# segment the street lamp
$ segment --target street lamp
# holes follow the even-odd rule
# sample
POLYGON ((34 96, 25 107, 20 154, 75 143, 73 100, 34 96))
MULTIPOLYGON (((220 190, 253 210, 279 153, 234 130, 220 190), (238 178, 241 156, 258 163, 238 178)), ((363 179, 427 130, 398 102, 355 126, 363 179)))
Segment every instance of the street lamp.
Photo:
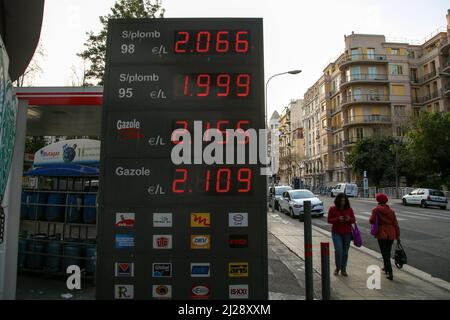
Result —
MULTIPOLYGON (((268 93, 268 85, 270 81, 274 78, 285 74, 296 75, 302 72, 301 70, 291 70, 289 71, 275 74, 270 77, 267 81, 265 85, 265 125, 267 130, 268 124, 268 112, 267 107, 268 103, 267 99, 268 93)), ((275 188, 274 190, 275 184, 275 180, 273 174, 272 175, 272 189, 274 193, 272 197, 272 212, 276 211, 274 207, 275 203, 275 188)), ((266 149, 267 151, 267 147, 266 145, 266 149)), ((271 151, 272 153, 272 148, 271 151)))

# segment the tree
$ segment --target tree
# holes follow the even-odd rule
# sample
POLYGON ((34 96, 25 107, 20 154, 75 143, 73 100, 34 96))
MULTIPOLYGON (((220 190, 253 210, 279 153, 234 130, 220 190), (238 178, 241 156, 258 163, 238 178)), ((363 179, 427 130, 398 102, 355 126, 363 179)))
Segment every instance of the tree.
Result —
POLYGON ((19 87, 28 86, 32 86, 36 76, 42 73, 42 68, 41 66, 46 56, 42 43, 43 42, 39 42, 34 54, 28 66, 23 74, 14 82, 14 86, 19 87))
POLYGON ((45 138, 41 136, 27 136, 25 142, 25 153, 33 154, 37 151, 48 144, 45 138))
POLYGON ((89 84, 97 84, 102 85, 104 80, 105 59, 106 51, 107 23, 109 19, 120 18, 152 18, 163 17, 165 11, 162 7, 161 0, 117 0, 113 7, 111 9, 111 13, 104 16, 100 16, 100 21, 102 25, 102 29, 97 33, 91 32, 87 33, 88 39, 85 43, 86 50, 78 54, 82 59, 90 62, 89 68, 85 70, 85 79, 95 82, 89 84))
POLYGON ((421 113, 410 129, 407 134, 408 139, 407 144, 408 150, 414 157, 414 166, 418 171, 422 172, 425 177, 423 183, 427 183, 431 187, 440 187, 443 185, 450 187, 450 111, 443 113, 431 113, 425 112, 421 113))
POLYGON ((388 136, 378 136, 360 140, 352 149, 348 157, 348 163, 359 175, 363 175, 363 171, 367 171, 369 181, 373 181, 376 186, 380 186, 381 180, 392 179, 393 172, 392 168, 395 163, 395 156, 392 151, 392 147, 396 142, 395 138, 388 136))

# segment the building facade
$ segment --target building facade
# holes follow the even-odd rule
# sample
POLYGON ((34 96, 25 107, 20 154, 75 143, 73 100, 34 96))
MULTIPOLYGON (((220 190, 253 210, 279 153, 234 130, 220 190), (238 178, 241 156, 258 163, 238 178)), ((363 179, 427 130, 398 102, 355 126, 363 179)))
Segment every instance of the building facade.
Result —
POLYGON ((390 41, 383 35, 352 34, 345 37, 345 51, 324 69, 321 78, 305 92, 303 110, 305 183, 310 187, 332 186, 340 182, 360 182, 361 178, 354 173, 346 161, 351 150, 357 141, 365 138, 382 135, 402 136, 404 123, 412 116, 417 116, 420 111, 443 112, 450 110, 450 62, 449 58, 450 40, 450 12, 449 10, 447 32, 439 32, 420 45, 390 41))

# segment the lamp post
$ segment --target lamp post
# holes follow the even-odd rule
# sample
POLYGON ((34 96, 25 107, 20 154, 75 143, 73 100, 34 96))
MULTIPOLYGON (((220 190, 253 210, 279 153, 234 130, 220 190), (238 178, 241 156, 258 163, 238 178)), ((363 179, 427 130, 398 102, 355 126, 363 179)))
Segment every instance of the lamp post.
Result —
MULTIPOLYGON (((270 81, 275 77, 287 74, 294 75, 300 74, 303 71, 299 70, 293 70, 289 71, 275 74, 270 77, 267 81, 265 85, 265 120, 266 130, 268 126, 268 112, 267 108, 268 104, 267 98, 268 94, 268 86, 270 81)), ((273 174, 272 172, 272 188, 273 192, 272 199, 272 204, 271 208, 273 213, 275 210, 274 205, 275 207, 275 188, 274 190, 275 184, 275 178, 273 174)), ((271 154, 273 151, 271 147, 271 149, 271 154)), ((267 151, 267 147, 266 145, 266 149, 267 151)))

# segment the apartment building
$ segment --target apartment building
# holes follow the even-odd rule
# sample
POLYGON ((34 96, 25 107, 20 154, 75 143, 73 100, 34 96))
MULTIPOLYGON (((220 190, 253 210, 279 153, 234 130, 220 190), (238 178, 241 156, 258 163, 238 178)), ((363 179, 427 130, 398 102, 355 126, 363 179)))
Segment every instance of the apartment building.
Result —
POLYGON ((306 183, 313 187, 328 186, 345 181, 353 181, 360 182, 361 177, 356 176, 346 161, 352 148, 358 140, 378 135, 386 135, 403 136, 403 126, 409 117, 418 115, 420 111, 441 112, 450 110, 450 62, 449 58, 450 40, 450 10, 447 16, 448 32, 440 32, 419 44, 411 44, 406 41, 392 41, 381 35, 352 34, 345 37, 345 51, 324 69, 322 77, 305 93, 304 114, 305 158, 304 162, 306 183))
MULTIPOLYGON (((276 172, 276 163, 279 163, 279 144, 274 142, 273 138, 277 138, 275 139, 278 140, 279 132, 279 122, 280 116, 278 112, 274 111, 269 121, 268 126, 268 153, 271 160, 272 172, 276 172)), ((274 182, 272 180, 273 177, 269 177, 268 182, 270 183, 274 182)))
POLYGON ((299 99, 297 100, 292 100, 289 105, 291 121, 291 149, 292 161, 291 165, 292 173, 292 177, 301 177, 301 165, 305 157, 304 154, 304 146, 303 123, 303 106, 304 100, 299 99))
POLYGON ((293 161, 291 153, 291 122, 290 115, 291 115, 289 106, 286 106, 283 110, 280 116, 279 121, 279 168, 278 175, 280 184, 290 184, 293 172, 292 171, 292 163, 293 161))

